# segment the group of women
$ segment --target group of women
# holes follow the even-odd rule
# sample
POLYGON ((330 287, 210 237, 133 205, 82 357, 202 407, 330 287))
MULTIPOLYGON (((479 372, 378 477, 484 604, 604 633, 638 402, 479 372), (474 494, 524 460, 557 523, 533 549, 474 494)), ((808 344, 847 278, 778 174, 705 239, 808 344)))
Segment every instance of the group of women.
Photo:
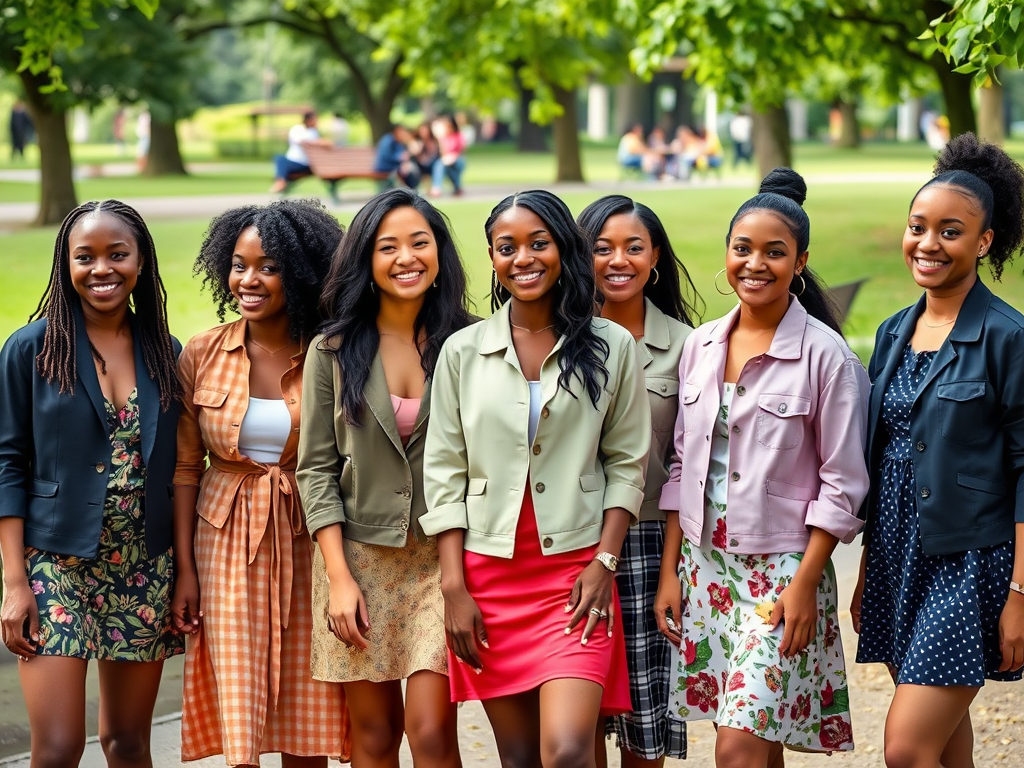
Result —
POLYGON ((418 766, 459 766, 457 702, 481 699, 504 767, 603 764, 605 735, 615 733, 625 767, 686 756, 685 721, 714 720, 718 766, 783 766, 783 747, 826 753, 854 748, 832 550, 866 526, 863 566, 851 609, 861 661, 887 663, 896 685, 885 731, 885 761, 891 767, 971 765, 970 703, 986 679, 1020 679, 1024 657, 1024 480, 1024 318, 978 280, 981 264, 997 279, 1024 244, 1024 171, 1003 152, 968 135, 952 140, 910 206, 902 255, 923 297, 882 324, 867 372, 845 343, 835 308, 808 264, 810 232, 801 177, 777 168, 731 220, 715 288, 738 302, 726 316, 700 325, 701 301, 655 213, 618 194, 596 200, 575 219, 555 194, 529 190, 501 200, 483 226, 493 272, 489 319, 468 313, 464 269, 444 215, 410 190, 389 190, 367 202, 345 233, 318 203, 291 200, 232 210, 213 220, 195 265, 220 312, 241 315, 180 345, 169 335, 154 243, 138 213, 118 201, 85 204, 71 213, 58 233, 50 281, 30 324, 11 335, 0 354, 0 551, 3 557, 2 641, 17 657, 31 725, 33 768, 76 765, 84 747, 85 661, 99 659, 101 744, 110 766, 150 767, 149 730, 163 660, 185 650, 182 759, 221 754, 230 766, 255 766, 263 753, 281 752, 284 768, 323 766, 330 755, 364 766, 397 766, 403 734, 418 766))

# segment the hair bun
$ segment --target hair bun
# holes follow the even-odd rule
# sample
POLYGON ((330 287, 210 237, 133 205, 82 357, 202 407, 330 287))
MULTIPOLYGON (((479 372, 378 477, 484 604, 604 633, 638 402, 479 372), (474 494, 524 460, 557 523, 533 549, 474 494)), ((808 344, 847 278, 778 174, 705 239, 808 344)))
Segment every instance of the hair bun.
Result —
POLYGON ((785 167, 778 167, 768 173, 762 181, 758 193, 770 193, 777 194, 792 200, 802 206, 806 198, 807 190, 806 184, 802 176, 792 169, 785 167))

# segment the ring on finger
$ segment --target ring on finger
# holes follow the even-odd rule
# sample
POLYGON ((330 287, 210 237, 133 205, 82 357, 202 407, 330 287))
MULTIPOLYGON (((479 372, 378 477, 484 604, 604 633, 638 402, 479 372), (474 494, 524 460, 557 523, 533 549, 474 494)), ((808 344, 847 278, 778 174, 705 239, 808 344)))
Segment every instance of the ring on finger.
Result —
POLYGON ((594 607, 590 609, 589 613, 599 619, 603 619, 607 617, 607 613, 603 610, 594 607))

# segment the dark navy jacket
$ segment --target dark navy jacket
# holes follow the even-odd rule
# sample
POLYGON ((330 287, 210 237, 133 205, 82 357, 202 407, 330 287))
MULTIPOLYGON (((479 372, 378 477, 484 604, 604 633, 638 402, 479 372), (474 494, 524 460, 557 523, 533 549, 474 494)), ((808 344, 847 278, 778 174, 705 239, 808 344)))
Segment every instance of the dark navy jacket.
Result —
MULTIPOLYGON (((1015 523, 1024 521, 1024 316, 992 293, 979 279, 969 292, 948 337, 936 353, 910 415, 916 498, 924 555, 933 556, 992 546, 1015 539, 1015 523)), ((868 464, 873 483, 878 476, 887 437, 882 415, 884 393, 897 368, 926 302, 923 296, 918 303, 887 319, 879 328, 868 372, 873 383, 869 408, 868 464)), ((871 527, 878 488, 873 488, 860 513, 871 527)))
MULTIPOLYGON (((46 320, 36 321, 16 331, 0 350, 0 517, 24 517, 24 545, 63 555, 94 557, 98 551, 112 450, 103 398, 80 312, 76 315, 77 378, 74 395, 59 392, 58 383, 47 383, 37 372, 35 358, 42 349, 46 320)), ((144 508, 147 553, 151 558, 166 551, 172 544, 172 480, 176 457, 176 428, 180 404, 176 402, 166 411, 160 411, 158 384, 147 375, 138 334, 134 337, 142 458, 147 471, 144 508)), ((174 340, 175 353, 180 353, 180 344, 174 340)))

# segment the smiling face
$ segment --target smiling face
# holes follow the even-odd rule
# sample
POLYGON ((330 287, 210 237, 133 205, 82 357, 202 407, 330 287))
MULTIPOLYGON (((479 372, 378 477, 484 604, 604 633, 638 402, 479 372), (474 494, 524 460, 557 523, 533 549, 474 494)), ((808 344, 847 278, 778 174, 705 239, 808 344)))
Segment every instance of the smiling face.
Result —
POLYGON ((992 241, 992 229, 984 230, 984 214, 980 205, 959 189, 935 184, 922 189, 913 202, 903 240, 903 249, 905 261, 918 285, 940 296, 954 294, 968 290, 976 281, 979 256, 987 251, 992 241))
POLYGON ((559 250, 547 225, 537 214, 524 206, 512 206, 498 217, 492 229, 489 252, 498 281, 519 301, 534 301, 547 295, 556 284, 562 270, 559 250))
POLYGON ((754 210, 736 221, 731 232, 726 259, 726 274, 740 301, 753 308, 766 309, 776 305, 783 313, 788 306, 790 289, 795 274, 803 270, 807 260, 808 252, 798 253, 796 241, 788 225, 776 215, 766 211, 754 210))
POLYGON ((250 226, 243 230, 236 241, 228 281, 230 290, 237 302, 240 315, 250 322, 255 323, 275 318, 286 312, 286 296, 280 269, 276 261, 265 254, 259 234, 255 227, 250 226))
POLYGON ((402 206, 391 211, 382 218, 376 233, 372 262, 372 279, 382 296, 401 301, 421 301, 439 273, 439 260, 437 243, 430 225, 422 214, 411 206, 402 206))
POLYGON ((82 300, 83 310, 87 316, 92 312, 103 315, 116 314, 126 308, 143 265, 135 233, 125 221, 113 214, 97 211, 83 216, 71 229, 68 235, 70 281, 82 300))
POLYGON ((630 213, 611 215, 606 221, 595 243, 593 253, 598 288, 609 302, 624 302, 632 300, 642 300, 642 292, 660 255, 660 248, 652 247, 650 234, 639 219, 630 213))

